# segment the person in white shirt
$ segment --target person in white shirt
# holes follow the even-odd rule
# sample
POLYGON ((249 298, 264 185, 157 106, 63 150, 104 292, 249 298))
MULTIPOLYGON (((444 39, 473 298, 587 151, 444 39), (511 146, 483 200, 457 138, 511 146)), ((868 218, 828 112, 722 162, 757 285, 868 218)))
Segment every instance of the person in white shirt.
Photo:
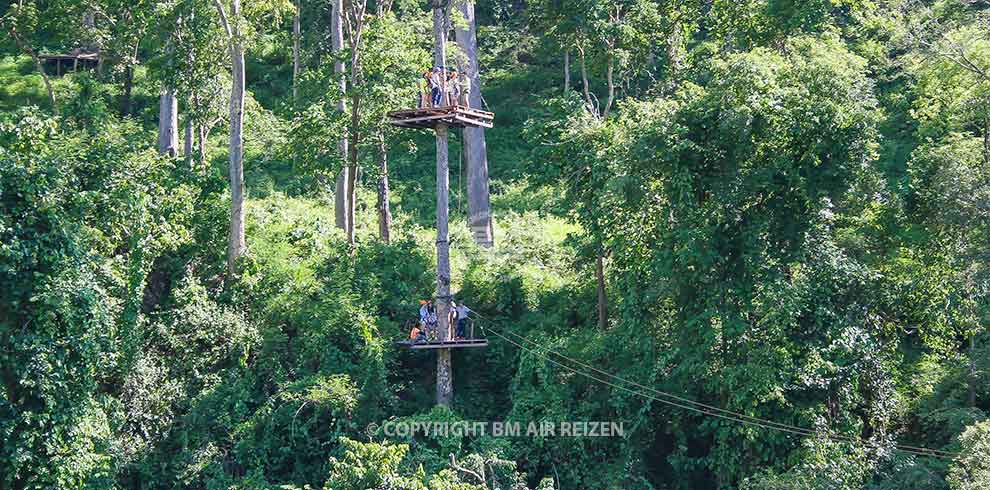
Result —
POLYGON ((463 340, 466 334, 465 333, 468 316, 472 310, 462 303, 454 305, 454 310, 456 314, 456 329, 455 340, 463 340))

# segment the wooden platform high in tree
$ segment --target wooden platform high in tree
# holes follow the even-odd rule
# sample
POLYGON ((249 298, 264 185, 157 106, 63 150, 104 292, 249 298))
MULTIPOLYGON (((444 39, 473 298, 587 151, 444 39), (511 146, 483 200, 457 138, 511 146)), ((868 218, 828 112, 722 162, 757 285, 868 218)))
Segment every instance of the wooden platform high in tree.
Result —
POLYGON ((470 108, 460 105, 401 110, 392 112, 388 114, 391 124, 399 127, 421 129, 434 129, 440 124, 450 127, 458 127, 462 128, 469 127, 492 128, 494 113, 470 108))
POLYGON ((415 350, 422 349, 442 349, 459 348, 482 347, 487 347, 488 343, 487 339, 465 339, 461 340, 433 341, 414 342, 416 341, 396 341, 395 345, 415 350))

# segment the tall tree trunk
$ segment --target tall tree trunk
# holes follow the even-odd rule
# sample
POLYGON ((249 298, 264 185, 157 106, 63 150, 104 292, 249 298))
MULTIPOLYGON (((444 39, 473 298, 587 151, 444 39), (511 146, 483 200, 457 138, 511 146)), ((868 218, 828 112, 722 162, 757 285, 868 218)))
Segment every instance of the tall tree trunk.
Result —
MULTIPOLYGON (((449 184, 448 153, 448 128, 441 124, 436 127, 437 164, 437 295, 438 337, 441 342, 450 340, 450 324, 449 320, 450 304, 450 283, 451 277, 449 257, 448 226, 449 184)), ((438 405, 449 406, 453 398, 452 365, 449 349, 438 349, 436 399, 438 405)))
POLYGON ((666 44, 666 55, 668 68, 667 77, 668 92, 672 94, 677 84, 677 78, 683 66, 684 57, 682 32, 678 24, 674 24, 671 28, 671 34, 667 37, 666 44))
POLYGON ((158 132, 158 140, 157 145, 160 153, 174 157, 177 155, 178 149, 178 105, 174 89, 170 88, 166 88, 160 97, 158 132))
MULTIPOLYGON (((205 169, 206 165, 206 150, 205 146, 207 137, 206 132, 206 124, 200 120, 199 122, 194 123, 195 139, 196 137, 197 160, 200 167, 205 169)), ((192 114, 199 114, 201 106, 199 96, 200 95, 193 90, 192 101, 192 114)))
POLYGON ((132 49, 131 58, 127 60, 124 74, 123 87, 123 94, 121 102, 121 113, 126 116, 131 114, 132 110, 132 93, 134 77, 134 67, 137 62, 138 50, 141 43, 137 42, 132 49))
POLYGON ((198 135, 197 136, 198 144, 197 142, 198 152, 198 156, 200 164, 204 169, 206 166, 206 152, 207 136, 206 129, 205 125, 201 124, 197 126, 198 135))
MULTIPOLYGON (((346 81, 344 75, 344 63, 339 59, 343 46, 343 11, 344 7, 343 0, 333 0, 333 5, 331 11, 331 51, 334 58, 334 72, 339 78, 339 88, 341 95, 336 108, 341 112, 346 112, 344 94, 346 90, 346 81)), ((335 223, 337 227, 346 231, 349 227, 347 220, 350 213, 347 207, 350 193, 349 184, 351 180, 349 176, 348 166, 345 165, 337 176, 335 190, 335 223)), ((346 161, 349 154, 348 149, 348 139, 345 135, 338 143, 338 148, 342 160, 346 161)))
POLYGON ((564 50, 564 92, 567 93, 570 91, 570 54, 569 50, 564 50))
POLYGON ((976 332, 970 335, 969 352, 968 393, 968 403, 971 408, 975 408, 977 399, 976 393, 977 391, 977 374, 975 354, 975 342, 976 332))
POLYGON ((990 118, 986 118, 984 121, 983 136, 983 162, 985 166, 990 166, 990 118))
POLYGON ((191 171, 194 167, 194 125, 191 118, 187 118, 185 126, 184 143, 184 158, 187 165, 191 171))
MULTIPOLYGON (((447 125, 441 124, 436 127, 437 207, 437 238, 436 242, 437 252, 437 309, 439 336, 439 341, 447 341, 450 337, 449 327, 450 295, 450 273, 448 229, 449 183, 448 156, 448 130, 447 125)), ((453 386, 452 363, 449 349, 438 349, 437 364, 436 399, 438 405, 449 406, 453 398, 453 386)), ((435 65, 446 71, 445 61, 446 27, 446 2, 442 0, 433 0, 434 60, 435 65)))
POLYGON ((390 232, 392 219, 389 200, 388 160, 387 149, 384 134, 379 134, 378 139, 379 180, 378 189, 379 232, 380 239, 386 244, 390 244, 390 232))
POLYGON ((124 70, 123 84, 120 108, 122 115, 126 116, 130 115, 132 108, 132 92, 134 72, 133 64, 128 63, 124 70))
POLYGON ((446 74, 446 50, 447 34, 446 27, 447 25, 445 8, 448 3, 443 0, 431 0, 433 20, 434 48, 433 56, 434 60, 434 67, 440 67, 446 74))
POLYGON ((603 331, 607 328, 607 302, 604 269, 604 253, 600 251, 596 260, 596 265, 597 299, 598 328, 603 331))
POLYGON ((243 143, 243 131, 245 84, 244 48, 238 26, 241 14, 240 9, 240 0, 230 0, 231 9, 229 19, 220 0, 214 0, 227 34, 231 59, 232 84, 229 109, 230 113, 229 174, 231 193, 231 205, 227 263, 228 276, 234 276, 237 272, 237 261, 246 250, 244 204, 243 143))
POLYGON ((608 90, 608 99, 602 114, 603 118, 607 118, 614 101, 615 96, 614 69, 614 57, 611 52, 611 47, 608 57, 606 74, 606 78, 608 90))
MULTIPOLYGON (((346 207, 347 211, 346 228, 347 241, 352 246, 355 242, 355 214, 356 192, 356 183, 358 160, 358 149, 360 138, 359 124, 360 122, 360 97, 355 90, 351 100, 351 121, 349 151, 347 175, 347 203, 346 207)), ((357 70, 356 65, 352 65, 352 74, 357 70)))
POLYGON ((587 72, 586 60, 584 47, 579 44, 578 49, 581 75, 582 79, 583 95, 589 107, 594 110, 593 102, 591 96, 587 72))
MULTIPOLYGON (((484 128, 468 127, 463 130, 463 150, 466 156, 468 184, 467 188, 469 224, 475 242, 484 247, 491 247, 493 243, 493 229, 490 202, 489 178, 485 132, 484 128)), ((467 60, 466 73, 470 80, 471 89, 468 95, 469 108, 482 109, 482 98, 478 59, 477 32, 474 0, 459 0, 456 5, 464 19, 464 24, 455 30, 456 40, 466 55, 467 60)))
POLYGON ((301 23, 300 12, 301 6, 297 4, 295 7, 295 14, 293 18, 293 67, 292 90, 293 103, 298 100, 298 78, 300 74, 300 51, 301 29, 301 23))
MULTIPOLYGON (((245 73, 243 44, 238 39, 232 46, 231 51, 233 68, 230 113, 231 128, 230 133, 230 158, 231 208, 231 218, 228 257, 228 271, 231 275, 236 274, 236 260, 246 251, 244 204, 243 141, 243 130, 245 87, 245 73)), ((231 5, 236 5, 239 12, 239 0, 232 0, 231 5)), ((234 14, 234 18, 238 18, 239 14, 234 14)))
POLYGON ((364 22, 364 14, 367 4, 367 0, 362 0, 359 4, 351 0, 349 17, 351 20, 349 34, 350 50, 351 54, 350 63, 350 79, 352 92, 351 99, 351 115, 349 165, 347 179, 347 238, 350 245, 355 243, 356 182, 359 174, 358 159, 358 152, 360 141, 360 108, 361 98, 357 89, 362 83, 362 78, 360 58, 360 46, 364 22))

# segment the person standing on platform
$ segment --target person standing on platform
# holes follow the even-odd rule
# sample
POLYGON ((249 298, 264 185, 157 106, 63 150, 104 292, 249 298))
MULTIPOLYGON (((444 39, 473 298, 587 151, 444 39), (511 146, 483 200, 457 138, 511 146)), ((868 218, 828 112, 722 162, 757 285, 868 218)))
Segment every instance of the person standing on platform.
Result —
POLYGON ((469 96, 471 88, 471 83, 470 78, 466 72, 462 72, 460 77, 459 84, 459 98, 458 103, 463 106, 469 107, 469 96))
POLYGON ((443 96, 444 74, 440 67, 434 67, 430 77, 432 107, 440 107, 443 96))
POLYGON ((466 329, 468 317, 472 310, 464 304, 462 303, 454 306, 454 310, 456 313, 456 327, 455 340, 464 340, 466 335, 466 329))

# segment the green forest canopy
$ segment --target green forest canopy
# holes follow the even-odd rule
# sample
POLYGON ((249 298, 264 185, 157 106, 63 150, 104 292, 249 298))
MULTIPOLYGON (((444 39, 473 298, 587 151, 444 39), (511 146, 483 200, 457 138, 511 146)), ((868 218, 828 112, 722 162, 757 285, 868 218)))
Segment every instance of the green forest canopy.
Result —
MULTIPOLYGON (((990 2, 979 0, 779 0, 621 1, 477 0, 478 54, 485 107, 497 114, 486 136, 496 247, 476 246, 469 228, 463 133, 451 131, 451 257, 454 295, 478 313, 474 328, 488 332, 489 348, 453 351, 454 403, 434 407, 435 353, 394 347, 436 285, 434 136, 385 124, 386 112, 416 105, 418 80, 433 63, 431 1, 340 2, 342 45, 334 44, 334 2, 207 0, 19 0, 3 3, 0 82, 0 488, 21 489, 735 489, 990 489, 990 2), (448 434, 386 435, 386 422, 606 421, 622 423, 623 437, 504 437, 448 434), (231 202, 232 133, 242 133, 246 252, 230 254, 231 202), (341 230, 335 178, 347 166, 354 174, 353 223, 341 230), (228 108, 237 93, 236 45, 244 49, 243 130, 228 108), (49 55, 99 52, 97 66, 52 65, 49 55), (383 202, 392 218, 383 234, 383 202)), ((448 51, 450 66, 465 66, 467 54, 453 34, 467 19, 452 7, 448 51)))

